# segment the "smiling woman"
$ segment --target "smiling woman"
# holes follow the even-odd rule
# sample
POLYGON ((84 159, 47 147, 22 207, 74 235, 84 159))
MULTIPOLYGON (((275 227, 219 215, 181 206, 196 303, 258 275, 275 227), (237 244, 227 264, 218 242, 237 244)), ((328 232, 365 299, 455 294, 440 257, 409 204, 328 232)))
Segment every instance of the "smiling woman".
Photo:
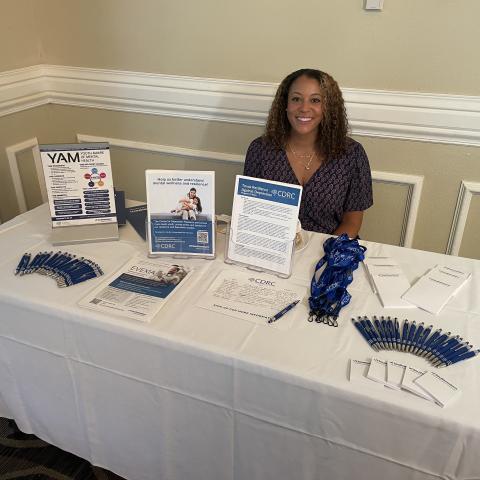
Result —
POLYGON ((362 224, 363 212, 373 204, 371 174, 367 155, 360 144, 347 136, 348 126, 343 98, 337 83, 331 76, 318 70, 302 69, 290 74, 281 82, 270 110, 264 135, 251 143, 246 155, 244 175, 302 185, 303 193, 299 216, 303 229, 339 235, 345 233, 356 238, 362 224))

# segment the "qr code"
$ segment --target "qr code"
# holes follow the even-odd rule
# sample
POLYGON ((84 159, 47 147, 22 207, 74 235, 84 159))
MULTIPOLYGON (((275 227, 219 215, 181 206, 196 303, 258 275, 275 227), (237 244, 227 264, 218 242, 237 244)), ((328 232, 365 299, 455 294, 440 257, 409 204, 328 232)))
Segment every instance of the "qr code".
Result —
POLYGON ((209 242, 209 238, 208 231, 198 231, 197 234, 197 243, 207 244, 209 242))

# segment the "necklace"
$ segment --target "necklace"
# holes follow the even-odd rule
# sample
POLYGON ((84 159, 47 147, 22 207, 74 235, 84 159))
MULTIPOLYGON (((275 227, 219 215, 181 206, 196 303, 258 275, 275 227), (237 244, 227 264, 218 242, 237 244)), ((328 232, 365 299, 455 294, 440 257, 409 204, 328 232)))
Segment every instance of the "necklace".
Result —
POLYGON ((304 167, 306 171, 307 170, 310 170, 312 161, 316 154, 315 151, 310 152, 312 153, 306 154, 299 154, 295 151, 291 145, 292 144, 288 144, 288 146, 292 153, 304 167))

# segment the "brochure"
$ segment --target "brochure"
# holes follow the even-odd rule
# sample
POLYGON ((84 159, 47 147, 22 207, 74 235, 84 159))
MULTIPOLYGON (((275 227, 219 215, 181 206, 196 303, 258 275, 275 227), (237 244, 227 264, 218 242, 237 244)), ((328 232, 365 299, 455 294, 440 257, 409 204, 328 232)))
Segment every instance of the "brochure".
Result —
POLYGON ((286 276, 290 275, 292 267, 292 261, 302 189, 300 185, 294 185, 237 175, 235 187, 232 211, 232 218, 228 245, 227 260, 270 271, 286 276))
POLYGON ((148 259, 138 256, 128 262, 108 280, 93 290, 79 302, 80 306, 91 309, 115 314, 149 323, 156 314, 187 279, 192 273, 184 265, 166 263, 153 259, 148 259))
POLYGON ((74 144, 40 145, 40 152, 45 180, 53 227, 75 226, 117 222, 113 182, 111 169, 109 145, 105 143, 97 143, 93 144, 74 144))
POLYGON ((171 255, 178 254, 192 256, 214 257, 215 253, 215 234, 214 229, 215 209, 214 200, 215 190, 214 186, 215 172, 211 171, 184 171, 162 170, 146 170, 147 211, 148 226, 147 230, 149 250, 150 255, 165 254, 171 255))
MULTIPOLYGON (((265 325, 268 320, 282 309, 295 301, 302 301, 308 289, 307 285, 295 280, 280 279, 271 275, 248 272, 246 270, 238 271, 229 269, 221 271, 197 303, 198 306, 227 315, 265 325)), ((295 317, 296 309, 278 321, 280 325, 284 324, 295 317)))

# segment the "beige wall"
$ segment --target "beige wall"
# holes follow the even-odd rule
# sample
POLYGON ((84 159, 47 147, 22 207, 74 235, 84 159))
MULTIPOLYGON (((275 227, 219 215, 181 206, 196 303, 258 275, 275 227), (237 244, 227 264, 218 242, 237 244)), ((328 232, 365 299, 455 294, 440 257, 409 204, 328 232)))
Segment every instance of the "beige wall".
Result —
POLYGON ((288 72, 303 66, 313 66, 332 73, 342 86, 373 89, 467 94, 480 95, 480 55, 478 49, 480 2, 475 0, 385 0, 383 12, 368 12, 363 9, 364 0, 241 0, 137 0, 40 0, 35 3, 35 15, 39 23, 46 63, 162 73, 191 76, 277 82, 288 72))
MULTIPOLYGON (((291 1, 249 0, 234 3, 230 0, 129 1, 125 0, 9 0, 2 5, 8 28, 0 30, 0 41, 11 48, 2 49, 0 71, 41 63, 230 79, 276 82, 292 69, 307 65, 320 67, 332 73, 343 87, 404 91, 480 95, 480 64, 477 51, 477 20, 480 16, 480 1, 465 0, 460 3, 452 0, 385 0, 384 12, 367 12, 362 9, 363 0, 331 2, 320 0, 291 1)), ((261 127, 54 105, 50 105, 0 117, 0 174, 4 180, 0 195, 0 214, 3 222, 18 213, 5 152, 6 147, 33 137, 44 143, 75 141, 78 133, 216 152, 244 154, 248 143, 262 131, 261 127)), ((424 184, 413 243, 414 248, 445 252, 460 187, 462 180, 480 182, 480 149, 471 147, 376 138, 356 137, 365 145, 373 170, 424 176, 424 184)), ((143 151, 133 151, 112 147, 112 159, 116 183, 132 198, 144 199, 144 168, 214 169, 217 173, 217 205, 219 211, 229 211, 234 175, 241 172, 241 164, 186 158, 143 151)), ((361 237, 398 245, 409 190, 401 185, 374 183, 375 205, 366 215, 361 237)), ((474 196, 459 254, 480 259, 479 197, 474 196)), ((30 152, 22 152, 18 157, 28 207, 32 207, 41 201, 30 152)))
POLYGON ((1 2, 1 7, 0 50, 0 72, 37 64, 44 61, 41 48, 38 19, 35 16, 35 10, 37 6, 35 0, 9 0, 1 2))

